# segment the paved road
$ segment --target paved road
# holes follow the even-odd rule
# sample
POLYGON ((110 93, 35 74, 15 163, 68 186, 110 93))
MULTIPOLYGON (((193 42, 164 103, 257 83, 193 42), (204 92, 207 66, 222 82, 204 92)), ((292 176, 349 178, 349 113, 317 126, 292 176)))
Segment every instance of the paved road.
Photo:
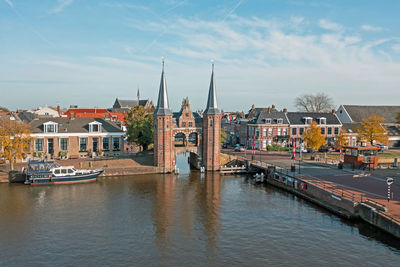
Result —
MULTIPOLYGON (((391 192, 394 200, 400 201, 400 170, 387 170, 383 171, 379 170, 368 172, 363 172, 358 170, 352 171, 350 169, 340 170, 336 168, 328 167, 302 162, 300 166, 300 176, 331 182, 344 187, 371 195, 378 198, 387 200, 387 191, 388 187, 386 183, 386 179, 388 176, 393 177, 395 181, 391 186, 391 192)), ((254 159, 256 160, 260 160, 267 163, 272 164, 288 169, 290 168, 291 164, 290 154, 288 152, 284 153, 276 152, 264 152, 256 151, 254 159)), ((251 151, 241 152, 236 152, 231 149, 223 149, 223 152, 233 154, 250 159, 252 156, 251 151)), ((299 162, 296 160, 296 175, 299 175, 299 162)))

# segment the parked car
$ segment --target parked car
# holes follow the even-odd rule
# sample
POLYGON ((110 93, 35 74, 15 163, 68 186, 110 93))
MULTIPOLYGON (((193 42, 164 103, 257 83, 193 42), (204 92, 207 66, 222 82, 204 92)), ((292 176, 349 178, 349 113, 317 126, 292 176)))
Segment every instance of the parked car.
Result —
POLYGON ((330 146, 324 145, 325 146, 321 146, 318 151, 321 152, 330 152, 335 150, 334 148, 330 146))
POLYGON ((222 148, 227 148, 228 147, 227 143, 224 143, 222 146, 222 148))
POLYGON ((380 148, 379 152, 380 151, 383 151, 388 150, 388 146, 382 144, 378 144, 378 145, 380 148))
POLYGON ((303 148, 297 147, 295 150, 296 153, 301 153, 299 152, 306 153, 308 152, 307 148, 303 148))
POLYGON ((236 145, 235 149, 234 150, 234 151, 239 152, 244 152, 245 150, 245 148, 239 145, 236 145))

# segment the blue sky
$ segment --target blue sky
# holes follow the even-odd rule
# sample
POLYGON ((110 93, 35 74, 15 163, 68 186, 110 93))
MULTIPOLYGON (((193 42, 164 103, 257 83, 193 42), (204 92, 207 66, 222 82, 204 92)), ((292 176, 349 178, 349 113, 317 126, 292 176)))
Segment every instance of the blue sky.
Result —
POLYGON ((31 108, 47 105, 67 107, 72 103, 84 107, 111 107, 116 97, 127 99, 136 97, 136 89, 140 88, 142 98, 156 100, 161 70, 161 56, 166 57, 166 73, 170 104, 173 110, 178 110, 182 99, 188 95, 193 109, 205 108, 211 68, 210 60, 215 59, 217 93, 220 107, 225 110, 248 110, 252 104, 265 107, 274 104, 279 108, 293 109, 293 99, 299 94, 321 92, 331 95, 336 104, 399 104, 400 94, 400 1, 375 1, 371 0, 335 1, 277 0, 209 1, 169 0, 159 1, 65 0, 43 1, 0 0, 0 106, 11 108, 31 108))

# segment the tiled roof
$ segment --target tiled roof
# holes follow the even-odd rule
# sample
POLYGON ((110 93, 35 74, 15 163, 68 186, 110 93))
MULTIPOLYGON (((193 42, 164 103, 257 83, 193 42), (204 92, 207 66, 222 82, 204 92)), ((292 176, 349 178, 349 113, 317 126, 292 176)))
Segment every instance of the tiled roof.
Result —
POLYGON ((361 122, 363 118, 367 118, 372 115, 374 114, 379 116, 385 118, 385 123, 396 123, 396 117, 397 115, 400 111, 400 106, 375 106, 353 105, 343 105, 353 121, 354 122, 361 122))
POLYGON ((328 113, 308 112, 288 112, 287 115, 290 124, 294 125, 298 125, 305 124, 304 119, 306 117, 311 117, 314 121, 319 122, 318 119, 322 117, 326 118, 326 124, 335 125, 340 125, 341 123, 336 115, 330 112, 328 113))
POLYGON ((342 126, 342 128, 346 130, 348 134, 349 133, 355 133, 355 130, 358 125, 360 125, 360 123, 343 123, 342 126))
POLYGON ((89 123, 96 121, 102 124, 102 132, 118 133, 123 132, 121 128, 114 122, 108 120, 102 119, 78 118, 73 119, 67 118, 42 118, 38 119, 34 119, 31 123, 31 127, 30 128, 32 133, 43 133, 44 131, 43 124, 50 121, 54 122, 58 124, 58 133, 89 133, 89 123))
POLYGON ((271 124, 277 124, 277 120, 281 118, 283 122, 280 124, 289 124, 284 112, 273 109, 273 110, 270 111, 266 110, 261 110, 259 113, 249 124, 264 124, 266 123, 266 119, 271 119, 271 124))

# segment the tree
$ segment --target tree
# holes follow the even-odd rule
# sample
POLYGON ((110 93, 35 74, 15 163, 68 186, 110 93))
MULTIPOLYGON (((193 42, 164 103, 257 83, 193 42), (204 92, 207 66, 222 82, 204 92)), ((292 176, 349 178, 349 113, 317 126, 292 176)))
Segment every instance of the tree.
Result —
POLYGON ((295 98, 294 103, 295 107, 300 111, 313 112, 330 112, 333 108, 333 102, 332 98, 327 95, 323 93, 318 93, 314 94, 304 94, 299 96, 295 98))
POLYGON ((399 123, 400 125, 400 112, 398 112, 396 117, 397 123, 399 123))
POLYGON ((347 139, 345 135, 346 134, 346 130, 344 129, 343 128, 339 134, 335 136, 336 139, 335 144, 335 148, 338 149, 342 149, 343 147, 343 146, 347 145, 347 139))
POLYGON ((225 132, 222 128, 221 131, 221 139, 220 140, 221 144, 225 143, 226 137, 227 139, 227 135, 226 130, 225 132))
POLYGON ((6 113, 11 112, 5 107, 4 107, 0 106, 0 112, 8 112, 6 113))
POLYGON ((325 137, 321 134, 321 130, 320 128, 314 120, 310 125, 310 126, 302 135, 307 145, 307 147, 311 148, 314 150, 318 150, 321 146, 325 144, 325 137))
POLYGON ((10 164, 11 170, 13 170, 13 163, 15 163, 17 159, 21 159, 25 154, 25 150, 29 148, 31 139, 29 129, 29 125, 16 121, 6 117, 2 117, 4 118, 0 118, 0 155, 5 159, 9 160, 10 164))
POLYGON ((359 135, 360 140, 368 142, 372 145, 376 141, 377 141, 383 144, 388 144, 388 136, 386 133, 386 129, 382 124, 385 120, 384 118, 373 114, 370 117, 362 119, 362 120, 361 124, 357 126, 355 130, 359 135))
POLYGON ((137 106, 130 109, 125 119, 125 123, 127 128, 127 135, 128 141, 136 144, 142 146, 143 150, 147 150, 148 146, 153 143, 153 133, 154 129, 153 124, 154 124, 153 119, 153 114, 146 112, 143 106, 137 106))

